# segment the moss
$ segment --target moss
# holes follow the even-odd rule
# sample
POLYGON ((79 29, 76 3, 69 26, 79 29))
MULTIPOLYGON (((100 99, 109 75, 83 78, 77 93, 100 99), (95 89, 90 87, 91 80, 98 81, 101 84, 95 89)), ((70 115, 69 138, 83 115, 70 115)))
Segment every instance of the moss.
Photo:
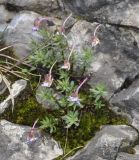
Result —
POLYGON ((37 118, 38 118, 42 119, 45 115, 46 117, 46 110, 41 107, 36 100, 35 96, 35 92, 33 91, 29 85, 27 86, 27 90, 23 91, 21 95, 19 97, 18 95, 18 100, 16 99, 15 103, 15 107, 13 112, 12 114, 11 108, 8 108, 0 117, 2 119, 6 119, 14 123, 28 125, 32 125, 37 118))
MULTIPOLYGON (((66 154, 67 153, 73 149, 84 145, 95 135, 96 131, 98 131, 102 125, 109 124, 127 124, 127 120, 121 117, 116 115, 106 107, 102 108, 104 109, 96 110, 91 110, 93 109, 86 108, 82 111, 80 119, 80 126, 76 128, 74 127, 73 127, 69 129, 67 146, 66 150, 66 154)), ((47 115, 48 115, 50 111, 48 111, 41 106, 36 100, 35 95, 35 90, 32 90, 31 87, 35 88, 37 84, 35 80, 32 85, 28 85, 27 89, 24 91, 22 93, 15 102, 15 106, 14 111, 12 114, 11 108, 7 109, 5 113, 0 116, 1 119, 6 119, 14 123, 33 126, 32 125, 37 118, 41 120, 47 115)), ((63 122, 61 120, 61 124, 57 127, 57 132, 52 135, 61 145, 64 148, 66 136, 66 130, 63 126, 63 122)), ((62 112, 56 111, 50 113, 57 118, 61 113, 62 112)), ((92 103, 87 98, 88 102, 86 103, 92 103)), ((74 153, 73 151, 72 154, 74 153)))

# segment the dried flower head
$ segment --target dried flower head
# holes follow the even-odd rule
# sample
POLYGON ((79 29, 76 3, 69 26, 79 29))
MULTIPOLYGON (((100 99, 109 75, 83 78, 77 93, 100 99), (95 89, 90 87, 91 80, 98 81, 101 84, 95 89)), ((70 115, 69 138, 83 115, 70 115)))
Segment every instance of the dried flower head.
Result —
POLYGON ((64 60, 64 63, 62 67, 61 68, 63 69, 70 70, 70 66, 71 66, 70 62, 68 60, 64 60))
POLYGON ((48 74, 45 75, 44 80, 42 84, 43 87, 51 87, 52 84, 54 79, 53 78, 52 74, 52 70, 57 61, 55 61, 51 67, 48 74))
POLYGON ((61 68, 63 69, 70 70, 71 65, 70 62, 70 58, 73 52, 75 46, 73 44, 73 46, 70 53, 67 60, 66 58, 64 61, 64 62, 63 66, 61 68))

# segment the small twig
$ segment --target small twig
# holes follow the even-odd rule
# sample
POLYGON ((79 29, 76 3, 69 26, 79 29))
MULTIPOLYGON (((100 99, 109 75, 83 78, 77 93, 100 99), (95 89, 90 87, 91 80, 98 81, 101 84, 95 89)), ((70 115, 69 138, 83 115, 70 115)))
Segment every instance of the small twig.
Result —
POLYGON ((1 49, 0 48, 0 52, 12 47, 14 46, 12 45, 10 46, 5 47, 1 49))
POLYGON ((21 64, 23 64, 29 67, 33 67, 31 65, 26 63, 22 62, 21 61, 7 55, 1 54, 0 53, 0 57, 4 57, 17 62, 21 62, 21 64))

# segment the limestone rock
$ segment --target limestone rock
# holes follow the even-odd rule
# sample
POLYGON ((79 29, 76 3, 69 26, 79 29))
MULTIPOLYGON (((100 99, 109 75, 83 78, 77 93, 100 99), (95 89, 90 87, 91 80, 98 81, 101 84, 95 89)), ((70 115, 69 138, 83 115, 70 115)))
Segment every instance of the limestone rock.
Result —
MULTIPOLYGON (((15 98, 25 89, 27 85, 27 81, 25 80, 17 80, 12 86, 11 92, 14 98, 15 98)), ((4 101, 0 103, 0 113, 2 113, 6 110, 5 109, 9 107, 11 103, 10 104, 11 100, 11 96, 9 95, 4 101)))
POLYGON ((46 137, 44 141, 44 143, 41 139, 41 136, 38 140, 31 144, 30 145, 26 143, 27 141, 27 133, 28 135, 31 128, 27 126, 22 126, 14 124, 4 120, 3 119, 0 123, 0 141, 1 139, 0 148, 0 159, 3 160, 52 160, 60 155, 64 154, 63 153, 62 149, 59 146, 56 141, 49 137, 46 137))
POLYGON ((132 83, 129 87, 129 88, 123 90, 117 94, 112 98, 110 102, 112 106, 112 109, 114 109, 120 112, 120 111, 124 113, 126 113, 131 117, 132 121, 132 125, 136 127, 139 131, 139 117, 138 119, 139 111, 139 79, 138 79, 132 83))
POLYGON ((95 0, 64 0, 65 5, 78 15, 83 17, 91 21, 97 21, 105 23, 123 25, 130 26, 139 27, 139 1, 135 0, 123 0, 125 1, 117 0, 103 0, 99 1, 95 0))
MULTIPOLYGON (((99 83, 101 83, 105 85, 108 93, 106 98, 108 99, 122 86, 124 82, 128 79, 132 80, 139 72, 139 64, 138 66, 139 57, 138 55, 139 49, 135 44, 135 38, 130 31, 126 30, 122 28, 117 28, 113 26, 107 25, 101 25, 100 29, 97 31, 96 35, 100 40, 100 44, 95 47, 92 48, 92 51, 93 57, 91 65, 87 72, 92 73, 92 75, 91 79, 89 83, 92 87, 99 83)), ((87 47, 91 48, 93 33, 95 29, 98 24, 94 23, 86 22, 88 21, 79 20, 72 28, 70 33, 68 35, 68 41, 70 45, 75 44, 75 49, 80 53, 77 55, 79 59, 83 57, 82 50, 82 48, 86 48, 87 47)), ((82 63, 81 61, 77 61, 75 68, 76 73, 78 74, 81 67, 82 67, 82 63)), ((85 73, 85 75, 87 74, 89 73, 85 73)))
POLYGON ((116 159, 117 160, 138 160, 139 159, 139 155, 135 155, 126 153, 122 152, 124 153, 119 153, 116 159))
POLYGON ((10 21, 15 15, 15 13, 14 12, 10 12, 6 9, 4 5, 0 5, 0 16, 1 14, 0 19, 0 24, 2 24, 10 21))
POLYGON ((63 4, 61 0, 7 0, 7 4, 15 7, 21 9, 19 10, 24 10, 35 11, 35 12, 47 15, 50 13, 52 14, 53 12, 57 11, 57 17, 58 15, 59 10, 61 13, 61 10, 63 6, 63 4))
POLYGON ((118 152, 122 149, 127 147, 132 144, 137 140, 138 134, 135 130, 128 126, 124 125, 120 125, 118 126, 107 126, 103 127, 101 131, 99 131, 93 139, 87 144, 85 148, 80 151, 77 152, 74 156, 69 158, 68 160, 107 160, 115 160, 116 157, 118 152))
POLYGON ((8 25, 4 38, 7 45, 13 45, 13 50, 17 56, 21 58, 27 56, 30 52, 30 47, 32 39, 39 39, 39 37, 37 33, 36 32, 32 32, 32 28, 34 24, 34 20, 39 16, 40 16, 39 14, 32 12, 24 11, 26 12, 21 12, 13 18, 10 24, 8 25))

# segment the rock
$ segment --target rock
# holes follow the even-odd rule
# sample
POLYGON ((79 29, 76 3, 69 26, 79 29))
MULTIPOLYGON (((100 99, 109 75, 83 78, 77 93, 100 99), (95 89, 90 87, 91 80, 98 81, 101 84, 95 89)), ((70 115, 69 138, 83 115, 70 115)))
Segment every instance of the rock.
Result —
POLYGON ((22 126, 14 124, 4 120, 3 119, 0 123, 0 139, 2 143, 0 143, 0 159, 3 160, 52 160, 59 156, 60 155, 64 154, 63 153, 62 149, 60 148, 56 141, 49 137, 46 137, 43 143, 40 136, 37 141, 33 141, 35 142, 30 144, 25 143, 27 142, 27 135, 28 135, 31 128, 27 126, 22 126))
POLYGON ((11 20, 15 15, 15 13, 14 12, 10 12, 6 9, 4 5, 0 5, 0 16, 1 14, 0 19, 0 24, 6 23, 10 21, 11 21, 11 20))
POLYGON ((136 145, 134 148, 136 154, 139 155, 139 145, 136 145))
POLYGON ((26 1, 22 0, 23 1, 19 0, 7 0, 7 4, 12 6, 16 6, 15 7, 20 9, 21 10, 26 10, 35 11, 35 12, 47 15, 53 12, 57 11, 57 16, 58 14, 59 10, 60 11, 60 13, 63 6, 63 4, 61 0, 40 0, 42 1, 38 0, 30 0, 26 1))
POLYGON ((41 37, 39 36, 38 36, 37 32, 32 32, 32 28, 34 24, 34 20, 39 16, 40 16, 39 14, 32 12, 24 11, 26 12, 21 12, 13 18, 11 22, 8 26, 4 37, 6 45, 13 45, 13 50, 16 55, 17 56, 21 58, 22 58, 30 54, 31 49, 30 48, 32 40, 33 39, 38 39, 41 37))
MULTIPOLYGON (((5 42, 8 45, 13 45, 13 50, 15 54, 17 57, 22 59, 24 57, 28 56, 31 52, 31 46, 32 40, 37 41, 39 42, 42 38, 38 32, 32 31, 32 29, 34 25, 34 20, 39 17, 44 17, 34 12, 26 11, 22 11, 24 12, 21 12, 14 17, 11 22, 8 26, 6 30, 6 32, 4 36, 5 42)), ((48 25, 44 26, 48 28, 46 29, 50 31, 55 31, 57 27, 58 26, 59 26, 61 21, 55 18, 52 18, 55 24, 54 26, 46 26, 48 25)))
POLYGON ((0 0, 0 4, 5 4, 7 1, 8 0, 0 0))
POLYGON ((131 117, 132 121, 132 125, 136 127, 139 131, 139 120, 138 116, 139 112, 139 79, 138 79, 132 83, 127 89, 124 89, 120 92, 114 95, 114 96, 110 101, 110 102, 112 106, 111 108, 116 111, 126 113, 131 117))
MULTIPOLYGON (((91 64, 91 65, 88 69, 88 70, 84 75, 88 74, 88 72, 94 73, 91 75, 93 75, 88 83, 93 87, 97 84, 100 83, 106 85, 107 91, 108 93, 106 99, 109 99, 113 94, 119 90, 127 79, 131 80, 135 78, 136 74, 137 76, 139 72, 139 67, 138 60, 139 62, 139 57, 138 55, 139 49, 135 44, 135 38, 132 34, 130 30, 128 30, 121 28, 116 28, 115 26, 107 25, 102 25, 98 31, 97 31, 96 35, 100 40, 100 44, 95 47, 92 48, 93 58, 91 64)), ((68 37, 68 41, 70 45, 75 44, 75 49, 80 53, 76 56, 78 56, 80 60, 83 56, 82 52, 82 48, 87 48, 87 47, 91 48, 92 39, 93 33, 95 29, 98 24, 94 23, 90 23, 86 21, 80 20, 72 27, 70 34, 69 32, 68 37)), ((78 74, 80 69, 82 65, 81 61, 77 61, 75 69, 76 70, 76 74, 78 74)))
POLYGON ((124 25, 128 26, 139 27, 139 2, 136 0, 127 0, 123 1, 117 0, 103 0, 99 1, 95 0, 64 0, 65 5, 78 15, 83 17, 91 21, 97 21, 101 23, 124 25))
MULTIPOLYGON (((25 80, 16 80, 18 81, 14 81, 16 82, 12 85, 11 92, 14 98, 15 98, 25 89, 27 85, 27 81, 25 80)), ((9 107, 11 103, 10 104, 11 100, 11 96, 9 95, 4 101, 0 103, 0 113, 2 113, 6 110, 5 109, 9 107)))
POLYGON ((74 156, 69 158, 68 160, 102 160, 115 160, 117 155, 120 150, 126 148, 130 145, 131 145, 138 139, 138 135, 137 131, 130 127, 125 125, 116 125, 118 126, 111 125, 107 125, 109 126, 104 126, 96 135, 85 147, 85 148, 80 151, 77 152, 74 156))
POLYGON ((139 160, 139 155, 134 155, 126 153, 119 153, 116 159, 117 160, 139 160))
POLYGON ((49 110, 54 110, 59 108, 58 104, 53 100, 52 96, 56 96, 55 97, 57 100, 59 96, 58 96, 52 88, 42 87, 44 86, 39 86, 37 90, 36 91, 36 98, 38 102, 38 103, 42 104, 42 107, 49 110), (46 95, 48 96, 45 96, 46 95))

